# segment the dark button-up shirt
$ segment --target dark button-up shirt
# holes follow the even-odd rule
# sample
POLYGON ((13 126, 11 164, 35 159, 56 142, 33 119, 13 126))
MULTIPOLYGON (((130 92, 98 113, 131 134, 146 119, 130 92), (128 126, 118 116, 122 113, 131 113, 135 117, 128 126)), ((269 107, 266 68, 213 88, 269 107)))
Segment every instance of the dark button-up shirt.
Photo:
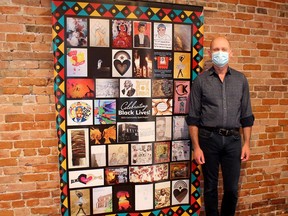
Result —
POLYGON ((193 125, 207 127, 227 128, 228 129, 252 126, 254 121, 254 117, 252 112, 250 98, 248 81, 243 74, 229 67, 223 82, 222 83, 214 68, 212 67, 207 71, 199 75, 192 84, 189 114, 186 120, 188 125, 193 125))

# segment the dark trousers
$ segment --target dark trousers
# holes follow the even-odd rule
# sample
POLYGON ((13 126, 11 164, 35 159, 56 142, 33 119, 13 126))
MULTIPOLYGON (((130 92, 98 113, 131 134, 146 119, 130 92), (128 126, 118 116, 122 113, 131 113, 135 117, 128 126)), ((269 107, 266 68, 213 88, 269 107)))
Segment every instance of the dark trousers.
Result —
POLYGON ((204 180, 204 200, 206 216, 219 216, 218 207, 218 190, 219 164, 221 167, 223 179, 223 184, 224 194, 223 196, 220 214, 222 216, 234 216, 236 208, 238 197, 238 184, 240 175, 241 163, 241 135, 222 136, 214 132, 199 128, 199 143, 202 150, 204 154, 205 160, 205 164, 202 165, 202 168, 204 180))

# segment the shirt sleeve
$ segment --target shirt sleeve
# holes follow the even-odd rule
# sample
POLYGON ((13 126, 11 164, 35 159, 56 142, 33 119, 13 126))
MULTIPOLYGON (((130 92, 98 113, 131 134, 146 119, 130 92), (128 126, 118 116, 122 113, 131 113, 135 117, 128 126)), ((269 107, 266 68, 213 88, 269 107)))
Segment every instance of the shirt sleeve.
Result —
POLYGON ((191 91, 190 96, 189 109, 189 113, 187 117, 186 118, 186 123, 189 125, 194 125, 199 126, 201 113, 201 81, 198 76, 192 83, 191 91))
POLYGON ((253 125, 254 123, 254 116, 252 112, 250 96, 249 85, 247 80, 245 76, 244 79, 243 96, 242 100, 241 107, 241 113, 240 122, 243 128, 244 127, 248 127, 253 125))

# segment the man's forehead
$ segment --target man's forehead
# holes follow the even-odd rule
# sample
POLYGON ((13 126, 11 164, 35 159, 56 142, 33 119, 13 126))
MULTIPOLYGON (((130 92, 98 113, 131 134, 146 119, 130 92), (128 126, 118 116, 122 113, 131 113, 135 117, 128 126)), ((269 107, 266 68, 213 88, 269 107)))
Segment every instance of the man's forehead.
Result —
POLYGON ((230 44, 228 40, 227 39, 222 37, 218 37, 218 38, 213 39, 211 43, 211 47, 212 49, 216 47, 221 47, 230 48, 230 44))

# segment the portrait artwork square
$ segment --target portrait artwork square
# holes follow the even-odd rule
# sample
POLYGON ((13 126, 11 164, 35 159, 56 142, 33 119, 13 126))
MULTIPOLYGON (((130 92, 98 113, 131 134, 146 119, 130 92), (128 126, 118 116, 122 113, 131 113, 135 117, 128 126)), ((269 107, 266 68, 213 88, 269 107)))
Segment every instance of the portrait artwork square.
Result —
POLYGON ((126 20, 118 20, 114 19, 113 21, 112 19, 112 47, 115 48, 124 48, 122 49, 128 48, 132 48, 132 21, 126 20))
POLYGON ((93 124, 93 107, 92 100, 67 100, 67 112, 68 116, 67 123, 69 126, 91 125, 93 124))
POLYGON ((167 50, 172 50, 172 24, 170 23, 161 23, 155 22, 154 25, 154 49, 167 50))
POLYGON ((170 205, 171 189, 170 185, 170 181, 165 181, 167 182, 156 183, 155 186, 155 195, 154 193, 155 198, 155 202, 154 204, 156 209, 157 209, 169 206, 170 205))
POLYGON ((133 23, 133 27, 134 31, 133 32, 134 38, 133 42, 134 46, 134 48, 145 48, 150 49, 151 47, 151 33, 152 29, 151 22, 139 21, 134 21, 133 23))
POLYGON ((120 97, 137 97, 141 98, 145 97, 151 97, 151 80, 149 79, 120 79, 120 89, 121 89, 120 93, 120 97))
POLYGON ((167 141, 171 140, 172 134, 172 117, 170 116, 165 117, 163 116, 158 116, 160 117, 156 117, 156 141, 167 141))
POLYGON ((157 163, 170 162, 170 157, 171 143, 167 141, 168 142, 155 142, 154 145, 154 162, 157 163))

